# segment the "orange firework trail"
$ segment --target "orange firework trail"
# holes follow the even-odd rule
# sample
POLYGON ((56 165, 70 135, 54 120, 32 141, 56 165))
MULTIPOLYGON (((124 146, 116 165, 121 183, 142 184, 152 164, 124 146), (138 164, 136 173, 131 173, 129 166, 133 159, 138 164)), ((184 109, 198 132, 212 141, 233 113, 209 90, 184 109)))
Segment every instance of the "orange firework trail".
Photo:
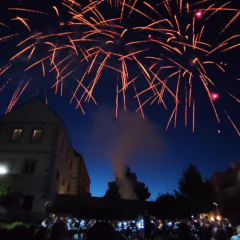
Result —
POLYGON ((18 35, 19 34, 13 34, 8 36, 2 37, 0 38, 0 42, 3 41, 5 41, 18 35))
POLYGON ((6 111, 6 113, 10 112, 14 106, 17 102, 18 100, 21 96, 27 87, 29 83, 29 81, 22 87, 24 88, 21 88, 23 84, 23 82, 22 80, 19 84, 19 85, 15 91, 10 102, 8 107, 6 111))
POLYGON ((227 116, 232 125, 236 131, 239 136, 240 136, 240 132, 233 121, 232 120, 226 111, 225 112, 225 113, 227 116))
MULTIPOLYGON (((62 5, 54 6, 50 2, 45 5, 39 3, 40 9, 29 9, 23 3, 22 8, 14 7, 8 8, 9 18, 0 19, 0 28, 5 30, 0 37, 0 44, 10 43, 16 47, 11 49, 11 55, 0 68, 0 75, 2 79, 7 74, 7 79, 17 64, 22 64, 25 74, 31 74, 40 69, 43 77, 54 79, 51 83, 51 88, 55 88, 55 93, 63 94, 64 86, 71 88, 70 103, 74 101, 84 114, 83 103, 91 101, 97 104, 94 97, 96 86, 100 84, 106 73, 110 72, 109 78, 117 79, 117 84, 112 84, 116 95, 116 117, 120 106, 120 94, 123 100, 122 107, 127 110, 127 96, 131 94, 135 102, 137 111, 140 111, 144 119, 144 108, 155 103, 162 104, 165 109, 172 111, 166 128, 173 121, 176 128, 179 115, 183 108, 184 118, 184 124, 187 128, 189 119, 191 119, 194 133, 196 119, 195 107, 199 100, 199 88, 203 92, 213 110, 218 122, 220 121, 218 110, 211 95, 212 89, 218 89, 218 80, 211 71, 226 72, 225 65, 221 64, 216 56, 223 56, 240 48, 239 34, 230 31, 240 19, 240 10, 235 8, 231 1, 221 3, 217 1, 203 0, 195 1, 193 5, 190 0, 168 0, 157 2, 147 0, 143 1, 133 0, 87 0, 83 2, 79 0, 61 0, 62 5), (214 40, 209 37, 215 29, 215 22, 219 22, 219 29, 214 40), (225 21, 221 15, 225 13, 229 14, 229 19, 225 21), (37 23, 42 21, 44 27, 39 27, 37 23), (13 25, 20 21, 19 29, 13 25), (10 30, 18 29, 17 33, 10 30), (188 116, 193 113, 193 117, 188 116)), ((18 87, 8 109, 10 111, 24 91, 30 82, 24 88, 18 87)), ((228 95, 238 101, 240 96, 235 96, 230 93, 228 95)))

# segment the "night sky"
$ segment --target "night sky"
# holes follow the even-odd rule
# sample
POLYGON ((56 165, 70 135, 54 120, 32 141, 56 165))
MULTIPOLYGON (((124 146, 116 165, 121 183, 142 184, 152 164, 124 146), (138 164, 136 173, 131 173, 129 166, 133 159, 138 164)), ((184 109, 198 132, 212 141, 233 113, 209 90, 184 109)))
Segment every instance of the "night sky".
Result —
MULTIPOLYGON (((143 108, 146 119, 141 117, 141 111, 135 112, 138 106, 134 85, 129 86, 125 94, 128 109, 124 112, 123 95, 119 93, 119 102, 118 116, 116 120, 116 83, 121 89, 121 78, 114 70, 104 67, 100 79, 93 92, 97 105, 92 100, 88 103, 83 101, 82 105, 86 115, 77 106, 76 98, 80 99, 82 94, 79 90, 71 104, 69 103, 73 93, 77 87, 76 80, 81 78, 88 64, 82 63, 79 56, 75 59, 69 69, 78 69, 63 80, 63 91, 61 97, 61 86, 57 90, 51 87, 56 81, 54 70, 43 76, 41 65, 24 72, 27 67, 41 58, 47 55, 46 46, 36 39, 37 47, 32 57, 28 59, 31 50, 12 61, 13 67, 0 75, 0 114, 4 115, 18 86, 22 89, 25 84, 29 83, 27 87, 17 100, 16 106, 37 95, 47 100, 48 104, 63 120, 74 148, 83 155, 91 180, 90 190, 93 196, 103 196, 108 188, 107 182, 114 180, 114 166, 120 163, 130 166, 131 171, 135 172, 139 180, 147 185, 151 194, 150 200, 155 200, 159 193, 171 192, 178 187, 177 183, 183 172, 190 164, 194 164, 201 173, 203 178, 211 178, 214 172, 225 171, 233 162, 240 163, 240 147, 239 136, 226 114, 226 112, 239 130, 240 128, 240 110, 239 106, 240 74, 240 46, 225 52, 216 52, 210 57, 201 51, 193 50, 184 52, 182 46, 176 45, 185 53, 181 56, 154 45, 152 40, 160 40, 164 37, 155 31, 140 31, 139 36, 129 29, 130 33, 113 47, 103 45, 104 37, 94 36, 94 40, 101 40, 102 49, 125 55, 138 48, 125 49, 126 43, 133 41, 138 37, 140 41, 145 41, 150 50, 137 56, 145 68, 150 73, 148 62, 143 60, 145 55, 156 57, 159 51, 159 57, 164 58, 164 64, 156 65, 155 73, 166 64, 166 66, 173 65, 166 61, 169 57, 192 71, 195 76, 199 74, 189 62, 196 56, 203 61, 213 61, 224 67, 225 73, 215 66, 206 68, 208 77, 213 81, 214 85, 209 84, 209 93, 218 93, 218 98, 213 101, 220 119, 218 123, 208 95, 200 80, 195 80, 193 84, 193 92, 195 108, 195 126, 193 134, 192 107, 188 111, 188 126, 185 128, 185 92, 187 80, 182 80, 179 85, 179 102, 176 129, 174 125, 174 116, 166 132, 167 124, 176 103, 174 98, 167 92, 164 97, 164 101, 167 106, 167 111, 162 104, 148 102, 143 108), (237 98, 231 97, 230 93, 237 98)), ((47 1, 46 5, 42 3, 38 5, 22 0, 2 3, 0 23, 0 47, 2 55, 0 62, 0 73, 4 70, 10 58, 23 49, 15 46, 28 36, 44 31, 49 34, 60 32, 77 30, 73 27, 65 26, 61 28, 60 23, 69 21, 69 14, 59 1, 47 1), (14 6, 48 12, 50 13, 47 17, 40 15, 39 19, 32 13, 21 13, 7 9, 14 6), (31 34, 19 19, 12 20, 17 16, 30 18, 28 22, 31 27, 31 34), (60 18, 54 15, 53 5, 58 7, 60 11, 60 18), (15 37, 5 40, 1 38, 16 33, 22 33, 15 37)), ((200 19, 196 19, 196 32, 198 25, 206 24, 206 31, 203 35, 203 41, 215 46, 232 36, 240 34, 238 27, 240 23, 240 16, 229 26, 227 30, 220 34, 221 30, 238 12, 224 11, 215 18, 207 19, 207 13, 200 19)), ((129 80, 141 74, 135 85, 139 92, 146 88, 145 73, 139 64, 134 65, 133 61, 128 65, 129 80)), ((121 22, 124 28, 133 29, 136 21, 141 20, 144 26, 143 16, 131 20, 131 15, 121 22)), ((178 12, 180 26, 186 26, 188 21, 188 14, 192 18, 197 9, 185 15, 178 12)), ((176 94, 177 76, 175 80, 168 80, 167 86, 176 94)), ((61 52, 55 59, 74 53, 72 49, 61 52)), ((239 43, 239 36, 229 42, 229 47, 239 43)), ((112 7, 111 18, 120 11, 121 7, 116 8, 112 7)), ((118 67, 113 56, 106 64, 118 67)), ((142 103, 150 97, 149 93, 139 96, 142 103)), ((164 70, 161 77, 166 80, 170 74, 169 70, 164 70)), ((60 45, 64 45, 62 38, 55 39, 51 41, 60 45)), ((97 59, 99 65, 94 67, 92 73, 96 72, 104 57, 97 59)), ((162 1, 159 1, 160 6, 156 6, 156 10, 163 15, 161 8, 162 1)), ((46 62, 44 66, 47 73, 52 67, 46 62)), ((152 18, 158 18, 150 11, 145 12, 152 18)), ((230 6, 236 10, 237 4, 233 0, 230 6)), ((106 16, 108 10, 100 8, 102 14, 106 16)), ((92 80, 96 74, 89 74, 88 78, 92 80)), ((141 9, 141 0, 135 5, 141 9)), ((139 49, 146 49, 146 45, 140 45, 139 49)), ((71 37, 79 38, 81 34, 71 37)), ((79 28, 84 32, 88 29, 79 28)), ((87 0, 81 3, 86 4, 87 0)), ((91 48, 86 44, 86 48, 91 48)))

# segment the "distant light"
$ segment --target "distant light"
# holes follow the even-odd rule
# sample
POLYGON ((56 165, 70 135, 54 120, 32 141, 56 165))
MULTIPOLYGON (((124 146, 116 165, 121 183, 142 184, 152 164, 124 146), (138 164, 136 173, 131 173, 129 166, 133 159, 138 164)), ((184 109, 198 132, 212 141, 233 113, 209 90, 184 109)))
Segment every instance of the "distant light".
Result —
POLYGON ((221 132, 219 129, 218 131, 219 135, 221 132))
POLYGON ((215 218, 219 221, 221 220, 221 217, 219 215, 215 218))
POLYGON ((196 17, 201 18, 202 16, 202 11, 200 10, 196 12, 195 15, 196 17))
POLYGON ((6 166, 0 166, 0 175, 3 175, 8 173, 8 170, 6 166))
POLYGON ((211 96, 212 100, 215 100, 219 98, 219 94, 215 93, 211 93, 211 96))
POLYGON ((148 39, 151 39, 152 37, 152 35, 150 33, 148 36, 148 39))

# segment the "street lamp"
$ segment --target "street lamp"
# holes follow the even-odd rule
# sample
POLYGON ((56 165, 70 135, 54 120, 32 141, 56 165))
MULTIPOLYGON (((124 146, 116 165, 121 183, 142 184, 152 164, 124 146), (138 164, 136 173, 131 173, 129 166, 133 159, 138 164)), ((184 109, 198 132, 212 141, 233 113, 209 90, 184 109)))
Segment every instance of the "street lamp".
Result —
POLYGON ((46 209, 52 205, 53 204, 49 201, 47 201, 46 203, 45 201, 44 210, 44 220, 46 217, 46 209))
POLYGON ((8 170, 6 166, 4 165, 0 165, 0 175, 4 175, 8 173, 8 170))
POLYGON ((216 202, 212 202, 214 203, 212 204, 216 206, 217 216, 217 220, 220 220, 219 212, 218 208, 218 204, 216 202))

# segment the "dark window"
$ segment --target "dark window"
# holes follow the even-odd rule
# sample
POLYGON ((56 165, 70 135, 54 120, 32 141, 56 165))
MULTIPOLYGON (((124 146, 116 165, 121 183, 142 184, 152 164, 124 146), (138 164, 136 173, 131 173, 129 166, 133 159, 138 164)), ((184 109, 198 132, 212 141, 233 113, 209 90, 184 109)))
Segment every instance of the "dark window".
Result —
POLYGON ((70 189, 70 185, 68 183, 68 189, 67 187, 69 193, 70 189))
POLYGON ((31 195, 27 195, 24 197, 23 208, 23 209, 28 210, 32 209, 32 206, 34 197, 31 195))
POLYGON ((36 166, 36 160, 25 160, 24 165, 23 173, 26 174, 30 175, 34 174, 36 166))
POLYGON ((13 129, 11 137, 11 142, 19 142, 21 139, 22 134, 23 130, 22 128, 16 128, 14 129, 13 129))
POLYGON ((65 179, 64 178, 62 184, 64 187, 65 183, 65 179))
POLYGON ((43 131, 43 129, 34 129, 32 134, 31 141, 31 142, 36 143, 40 143, 42 139, 43 131))
POLYGON ((60 179, 59 178, 59 171, 57 171, 56 176, 56 180, 60 179))

